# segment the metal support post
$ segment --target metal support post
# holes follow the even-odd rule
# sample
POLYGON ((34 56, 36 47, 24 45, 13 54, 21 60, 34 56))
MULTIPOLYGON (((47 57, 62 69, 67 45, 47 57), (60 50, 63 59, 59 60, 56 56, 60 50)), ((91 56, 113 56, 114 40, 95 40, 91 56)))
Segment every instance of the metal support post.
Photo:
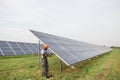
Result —
POLYGON ((60 72, 62 72, 62 61, 60 59, 60 72))
POLYGON ((40 69, 40 39, 39 41, 38 52, 38 69, 40 69))

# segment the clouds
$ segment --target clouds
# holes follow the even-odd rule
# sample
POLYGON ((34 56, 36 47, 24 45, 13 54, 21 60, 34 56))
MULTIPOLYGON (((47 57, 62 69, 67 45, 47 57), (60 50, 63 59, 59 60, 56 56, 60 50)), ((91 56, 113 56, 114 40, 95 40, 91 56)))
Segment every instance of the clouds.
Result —
POLYGON ((78 19, 78 21, 81 17, 83 19, 88 16, 83 14, 88 14, 89 7, 85 7, 87 6, 86 2, 78 2, 65 0, 66 1, 58 1, 58 2, 54 0, 53 1, 45 0, 46 1, 42 0, 41 1, 35 0, 37 1, 31 0, 16 0, 18 1, 14 0, 9 0, 5 1, 5 0, 1 3, 3 3, 3 5, 2 7, 4 8, 2 12, 4 12, 4 14, 7 14, 5 15, 4 16, 4 20, 7 15, 7 18, 6 20, 9 21, 25 23, 29 23, 29 22, 37 24, 47 23, 51 23, 56 26, 56 24, 61 24, 59 23, 66 24, 70 23, 74 21, 74 25, 75 23, 75 21, 73 20, 78 19), (66 22, 66 23, 63 22, 67 21, 66 22))
POLYGON ((118 43, 120 39, 120 36, 117 34, 120 34, 120 22, 119 24, 120 18, 120 1, 118 0, 83 0, 85 1, 73 0, 0 0, 0 25, 0 29, 2 29, 1 27, 10 28, 32 29, 40 31, 54 34, 75 39, 97 44, 106 44, 106 41, 110 41, 109 44, 113 41, 118 43))
POLYGON ((17 28, 10 28, 12 27, 8 28, 9 27, 5 28, 2 28, 4 27, 0 28, 0 40, 12 41, 25 42, 30 42, 37 43, 38 41, 38 40, 29 30, 24 28, 25 29, 17 28))

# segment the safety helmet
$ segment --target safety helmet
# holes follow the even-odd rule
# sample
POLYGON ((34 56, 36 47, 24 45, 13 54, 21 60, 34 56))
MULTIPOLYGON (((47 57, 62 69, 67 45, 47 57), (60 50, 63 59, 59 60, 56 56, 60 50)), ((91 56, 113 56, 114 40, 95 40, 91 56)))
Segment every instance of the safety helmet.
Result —
POLYGON ((44 46, 44 49, 48 49, 49 47, 48 43, 47 45, 46 43, 44 46))

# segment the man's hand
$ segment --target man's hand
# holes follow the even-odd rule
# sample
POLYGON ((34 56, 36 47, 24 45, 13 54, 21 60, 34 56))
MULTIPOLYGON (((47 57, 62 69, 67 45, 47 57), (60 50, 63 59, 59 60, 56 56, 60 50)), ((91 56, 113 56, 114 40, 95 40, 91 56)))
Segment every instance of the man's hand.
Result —
POLYGON ((50 54, 47 56, 52 57, 53 54, 50 54))

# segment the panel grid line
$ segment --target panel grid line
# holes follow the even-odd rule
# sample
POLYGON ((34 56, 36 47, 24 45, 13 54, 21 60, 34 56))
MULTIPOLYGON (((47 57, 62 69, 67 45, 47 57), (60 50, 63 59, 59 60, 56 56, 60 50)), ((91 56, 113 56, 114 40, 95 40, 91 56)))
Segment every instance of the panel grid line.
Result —
POLYGON ((34 52, 30 49, 28 45, 24 43, 27 48, 33 53, 34 52))
POLYGON ((10 45, 8 41, 7 42, 7 43, 11 50, 13 51, 14 55, 16 55, 16 53, 10 45))
POLYGON ((22 50, 24 54, 26 54, 19 44, 16 42, 16 43, 21 50, 22 50))
POLYGON ((5 55, 1 49, 0 47, 0 50, 3 56, 5 55))
POLYGON ((73 55, 72 54, 72 53, 67 50, 62 46, 58 43, 56 41, 50 37, 49 37, 49 35, 47 36, 50 38, 52 39, 52 40, 62 48, 67 52, 71 54, 71 55, 78 60, 80 60, 73 55))

